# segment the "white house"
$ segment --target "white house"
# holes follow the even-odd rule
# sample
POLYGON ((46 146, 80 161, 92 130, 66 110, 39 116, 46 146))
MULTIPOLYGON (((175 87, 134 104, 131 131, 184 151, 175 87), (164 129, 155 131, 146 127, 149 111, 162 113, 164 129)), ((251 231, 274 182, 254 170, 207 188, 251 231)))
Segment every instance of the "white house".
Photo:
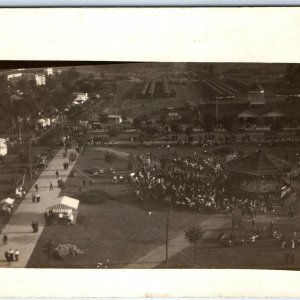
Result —
POLYGON ((42 74, 43 75, 36 74, 35 77, 35 81, 37 86, 45 85, 46 83, 46 76, 42 74))
POLYGON ((123 120, 122 119, 121 115, 116 115, 110 114, 106 117, 108 118, 108 123, 113 124, 117 124, 117 125, 121 124, 123 120))
POLYGON ((76 97, 73 101, 72 103, 75 105, 83 104, 84 103, 89 99, 88 94, 89 93, 74 93, 74 94, 76 97))
POLYGON ((22 77, 22 73, 17 73, 13 74, 10 74, 7 76, 7 80, 11 80, 10 79, 22 77))

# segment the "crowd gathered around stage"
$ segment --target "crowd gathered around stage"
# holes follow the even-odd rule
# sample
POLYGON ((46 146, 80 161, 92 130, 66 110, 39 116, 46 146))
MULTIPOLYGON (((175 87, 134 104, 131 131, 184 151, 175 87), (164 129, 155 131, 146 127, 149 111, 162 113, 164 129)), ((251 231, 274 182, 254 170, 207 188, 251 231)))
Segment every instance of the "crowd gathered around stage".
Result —
POLYGON ((247 214, 254 215, 261 213, 265 213, 273 208, 274 196, 270 192, 266 197, 260 196, 257 198, 247 198, 247 195, 239 195, 233 194, 228 183, 228 179, 225 171, 219 162, 212 158, 204 158, 198 157, 196 152, 190 156, 183 156, 178 152, 172 153, 168 152, 167 155, 163 155, 156 157, 157 165, 153 160, 153 155, 149 152, 144 165, 141 155, 136 156, 137 166, 137 170, 132 169, 133 163, 129 161, 129 168, 132 172, 129 177, 132 184, 134 185, 136 196, 139 201, 150 200, 157 200, 170 201, 172 205, 177 206, 188 207, 198 211, 210 213, 218 212, 231 213, 235 207, 240 208, 243 215, 247 214))

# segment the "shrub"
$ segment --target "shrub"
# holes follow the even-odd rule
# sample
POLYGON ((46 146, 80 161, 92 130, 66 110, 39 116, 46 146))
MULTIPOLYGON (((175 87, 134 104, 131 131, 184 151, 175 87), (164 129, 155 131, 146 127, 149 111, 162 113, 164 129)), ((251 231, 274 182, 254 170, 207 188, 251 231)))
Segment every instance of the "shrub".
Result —
POLYGON ((62 260, 68 257, 72 257, 84 254, 84 251, 80 249, 75 245, 71 244, 60 244, 53 250, 52 254, 53 258, 57 259, 62 260))

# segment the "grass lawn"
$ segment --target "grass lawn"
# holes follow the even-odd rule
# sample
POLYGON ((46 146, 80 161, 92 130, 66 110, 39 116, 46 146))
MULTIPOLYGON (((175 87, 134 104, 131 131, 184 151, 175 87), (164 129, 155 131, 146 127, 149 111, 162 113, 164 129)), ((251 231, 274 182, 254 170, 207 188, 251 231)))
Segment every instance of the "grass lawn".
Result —
MULTIPOLYGON (((248 238, 252 231, 250 220, 244 220, 242 229, 237 233, 241 236, 247 237, 245 245, 228 248, 221 248, 217 240, 217 236, 220 231, 214 232, 210 234, 200 242, 197 248, 197 266, 194 265, 194 247, 192 246, 172 257, 167 264, 164 263, 158 266, 158 268, 210 268, 229 268, 238 269, 242 268, 249 269, 289 269, 300 270, 300 253, 299 248, 295 248, 295 260, 294 264, 286 264, 284 255, 287 249, 282 249, 279 241, 271 237, 269 229, 269 217, 265 218, 258 217, 256 224, 258 226, 266 225, 266 231, 262 239, 258 239, 255 243, 251 243, 248 238)), ((278 219, 271 217, 275 222, 276 226, 280 232, 284 232, 287 237, 291 236, 291 231, 296 230, 298 237, 300 233, 299 227, 300 223, 300 217, 298 215, 293 218, 282 216, 278 219)), ((231 225, 230 221, 224 227, 224 231, 229 235, 231 231, 231 225)))

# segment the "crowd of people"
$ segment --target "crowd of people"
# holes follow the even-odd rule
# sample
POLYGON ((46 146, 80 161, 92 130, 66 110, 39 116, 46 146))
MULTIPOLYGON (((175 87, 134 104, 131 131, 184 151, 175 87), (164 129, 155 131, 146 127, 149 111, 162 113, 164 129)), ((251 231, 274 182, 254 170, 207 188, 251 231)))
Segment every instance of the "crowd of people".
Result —
MULTIPOLYGON (((249 214, 250 216, 266 212, 271 209, 275 198, 272 194, 268 193, 266 197, 261 195, 257 198, 247 198, 246 194, 237 196, 237 194, 233 192, 225 171, 219 162, 212 158, 204 158, 198 157, 197 152, 189 156, 185 156, 181 155, 177 152, 174 153, 168 152, 168 154, 154 157, 159 161, 160 167, 152 160, 153 156, 150 152, 147 156, 146 164, 142 164, 142 155, 136 156, 137 166, 137 170, 131 173, 130 180, 134 185, 137 199, 141 201, 148 199, 171 199, 172 205, 187 207, 204 212, 218 212, 231 213, 237 207, 241 210, 243 215, 249 214)), ((128 164, 132 169, 132 157, 128 164)))
MULTIPOLYGON (((148 167, 142 166, 138 172, 132 173, 132 182, 135 186, 137 196, 140 200, 145 198, 160 199, 170 199, 174 205, 181 206, 185 206, 202 211, 213 211, 221 209, 220 201, 225 191, 223 183, 225 179, 225 175, 220 164, 215 161, 211 158, 206 159, 190 158, 185 158, 176 153, 168 163, 164 157, 159 157, 161 168, 151 165, 151 155, 147 155, 148 167)), ((140 156, 136 159, 140 160, 140 156)))

